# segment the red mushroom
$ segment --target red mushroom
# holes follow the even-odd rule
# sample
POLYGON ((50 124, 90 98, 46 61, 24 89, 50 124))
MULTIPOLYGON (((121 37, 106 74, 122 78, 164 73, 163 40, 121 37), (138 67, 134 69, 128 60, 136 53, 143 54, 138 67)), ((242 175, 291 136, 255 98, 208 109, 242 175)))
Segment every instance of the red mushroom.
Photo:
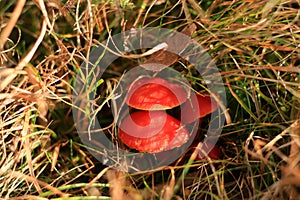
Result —
MULTIPOLYGON (((202 94, 192 95, 190 99, 191 100, 186 101, 184 105, 182 107, 181 121, 185 124, 191 123, 197 120, 198 119, 203 117, 213 112, 218 108, 218 104, 209 93, 204 93, 202 94)), ((218 99, 219 97, 218 93, 213 93, 217 96, 218 99)))
POLYGON ((174 148, 179 147, 187 142, 189 135, 188 131, 180 122, 180 121, 162 111, 136 111, 122 121, 120 125, 119 130, 118 136, 122 142, 132 149, 135 149, 141 152, 156 153, 169 150, 174 148))
POLYGON ((186 101, 188 96, 184 88, 177 84, 172 83, 161 78, 143 78, 133 83, 129 89, 128 95, 126 101, 128 105, 134 108, 142 110, 164 110, 173 108, 180 105, 186 101))
MULTIPOLYGON (((212 144, 214 143, 208 142, 204 142, 206 143, 200 142, 200 144, 198 146, 199 148, 197 156, 195 160, 206 160, 207 158, 208 157, 213 160, 218 160, 220 157, 220 151, 217 145, 212 144)), ((192 150, 196 150, 194 149, 197 148, 197 145, 196 145, 192 147, 192 150)))

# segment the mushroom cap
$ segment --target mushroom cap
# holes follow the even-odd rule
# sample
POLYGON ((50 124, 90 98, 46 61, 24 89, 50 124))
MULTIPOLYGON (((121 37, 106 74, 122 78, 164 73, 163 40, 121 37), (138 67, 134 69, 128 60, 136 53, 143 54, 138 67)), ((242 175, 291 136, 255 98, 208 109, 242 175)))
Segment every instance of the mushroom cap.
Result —
MULTIPOLYGON (((202 144, 198 152, 197 156, 195 160, 206 160, 207 158, 208 157, 213 160, 218 160, 220 157, 220 151, 218 146, 213 144, 214 143, 208 142, 204 142, 206 143, 201 142, 199 143, 203 143, 202 144)), ((197 146, 197 145, 193 147, 194 150, 197 146)))
MULTIPOLYGON (((192 94, 190 99, 186 101, 182 107, 181 112, 182 110, 181 119, 182 123, 186 124, 191 123, 197 120, 198 119, 203 117, 213 112, 218 108, 218 104, 209 93, 205 92, 200 94, 193 95, 192 94)), ((220 98, 219 94, 215 93, 214 94, 218 97, 216 98, 220 98)))
POLYGON ((156 153, 169 150, 174 148, 179 147, 184 144, 188 141, 189 135, 188 131, 180 122, 180 121, 164 112, 165 111, 136 111, 125 118, 121 123, 119 129, 118 136, 122 142, 132 149, 135 149, 141 152, 156 153))
POLYGON ((132 84, 130 88, 126 99, 126 103, 130 106, 137 109, 144 110, 164 110, 173 108, 180 105, 186 101, 188 96, 184 88, 177 84, 172 83, 161 78, 155 78, 144 78, 140 79, 132 84))

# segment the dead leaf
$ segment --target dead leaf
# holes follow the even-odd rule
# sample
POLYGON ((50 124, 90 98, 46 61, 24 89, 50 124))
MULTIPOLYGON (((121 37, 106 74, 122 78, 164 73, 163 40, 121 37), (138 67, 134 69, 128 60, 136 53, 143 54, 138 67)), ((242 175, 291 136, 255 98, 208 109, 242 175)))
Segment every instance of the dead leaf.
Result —
POLYGON ((56 145, 53 152, 53 156, 51 164, 51 168, 50 171, 52 172, 54 169, 56 165, 58 157, 60 150, 60 144, 59 144, 57 145, 56 145))
POLYGON ((46 117, 47 114, 49 109, 49 103, 46 99, 46 98, 41 97, 39 98, 38 98, 36 103, 38 111, 39 117, 45 122, 47 122, 48 121, 46 117))
POLYGON ((125 185, 125 177, 124 173, 116 170, 111 170, 107 171, 107 178, 110 185, 109 191, 111 196, 112 200, 124 200, 124 191, 123 189, 125 185))
POLYGON ((91 186, 86 189, 88 195, 91 196, 96 196, 100 197, 101 196, 101 192, 100 191, 97 187, 91 186))
MULTIPOLYGON (((179 34, 175 34, 175 35, 168 37, 165 42, 168 46, 167 48, 156 52, 151 55, 148 60, 140 65, 142 67, 148 70, 153 71, 160 71, 173 64, 179 59, 179 54, 187 47, 188 43, 187 39, 189 39, 190 38, 183 37, 177 38, 179 34)), ((188 36, 192 36, 196 29, 196 26, 193 22, 192 24, 184 28, 181 32, 182 33, 188 36)))
POLYGON ((171 169, 171 174, 172 176, 170 181, 169 184, 164 187, 164 190, 163 190, 161 199, 166 200, 171 200, 174 194, 175 180, 175 174, 174 169, 171 169))

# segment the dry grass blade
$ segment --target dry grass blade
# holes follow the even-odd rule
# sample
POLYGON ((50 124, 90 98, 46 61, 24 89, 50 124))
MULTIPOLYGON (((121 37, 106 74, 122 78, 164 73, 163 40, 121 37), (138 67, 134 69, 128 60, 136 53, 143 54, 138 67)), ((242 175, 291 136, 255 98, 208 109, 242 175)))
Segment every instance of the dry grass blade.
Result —
POLYGON ((32 178, 31 179, 36 188, 38 193, 41 194, 42 190, 35 175, 34 168, 32 163, 31 148, 30 140, 29 136, 28 136, 31 131, 30 124, 30 114, 29 110, 26 110, 25 112, 25 116, 22 133, 21 134, 23 138, 22 146, 23 146, 26 152, 26 157, 29 171, 32 178))
POLYGON ((194 0, 188 0, 188 1, 191 5, 195 11, 196 11, 200 18, 205 19, 207 19, 207 16, 205 12, 201 7, 202 6, 199 6, 198 2, 194 0))
MULTIPOLYGON (((15 70, 21 70, 25 67, 27 63, 29 63, 32 58, 34 54, 38 48, 44 37, 46 33, 46 25, 47 27, 45 20, 43 20, 42 26, 40 34, 31 50, 24 56, 15 68, 15 70)), ((2 82, 1 80, 0 87, 0 92, 4 90, 18 74, 15 72, 6 77, 2 82)))
POLYGON ((24 6, 26 2, 26 0, 19 0, 11 16, 11 17, 6 26, 1 32, 0 37, 0 50, 1 52, 8 38, 17 22, 18 19, 22 12, 24 6))
POLYGON ((7 173, 14 178, 19 179, 23 179, 29 182, 29 183, 33 183, 36 182, 41 186, 51 191, 55 194, 60 195, 62 197, 67 198, 69 195, 65 193, 62 192, 56 188, 42 181, 38 180, 37 179, 27 175, 23 174, 20 172, 8 170, 7 172, 4 172, 0 170, 0 174, 4 174, 7 173))
POLYGON ((52 26, 50 21, 48 15, 45 5, 44 0, 34 0, 36 4, 37 4, 40 9, 47 24, 50 30, 51 28, 52 30, 52 26))

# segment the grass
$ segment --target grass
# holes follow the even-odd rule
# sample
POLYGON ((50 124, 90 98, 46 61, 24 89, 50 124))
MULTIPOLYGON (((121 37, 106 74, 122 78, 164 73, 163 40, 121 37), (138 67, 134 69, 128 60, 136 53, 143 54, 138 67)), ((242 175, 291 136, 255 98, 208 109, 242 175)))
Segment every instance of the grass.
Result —
MULTIPOLYGON (((299 199, 299 183, 300 87, 300 29, 299 19, 300 7, 299 2, 290 0, 280 1, 271 0, 267 1, 225 1, 221 0, 197 2, 193 0, 171 1, 88 1, 11 1, 1 0, 0 5, 0 146, 0 199, 184 199, 299 199), (72 101, 76 74, 80 73, 83 81, 88 79, 80 67, 97 44, 110 36, 135 27, 161 27, 181 31, 192 23, 197 26, 191 37, 200 44, 210 55, 221 73, 226 92, 227 102, 226 122, 218 143, 223 157, 216 161, 193 161, 189 155, 183 156, 176 162, 169 166, 145 172, 133 173, 125 173, 106 166, 96 159, 82 142, 74 125, 72 108, 76 108, 72 101)), ((112 94, 122 75, 129 66, 141 62, 143 58, 135 59, 121 58, 111 65, 92 89, 99 95, 96 114, 106 128, 108 136, 114 132, 107 102, 113 100, 112 94)), ((194 81, 195 88, 201 88, 201 80, 185 60, 179 60, 171 65, 190 80, 194 81)))

